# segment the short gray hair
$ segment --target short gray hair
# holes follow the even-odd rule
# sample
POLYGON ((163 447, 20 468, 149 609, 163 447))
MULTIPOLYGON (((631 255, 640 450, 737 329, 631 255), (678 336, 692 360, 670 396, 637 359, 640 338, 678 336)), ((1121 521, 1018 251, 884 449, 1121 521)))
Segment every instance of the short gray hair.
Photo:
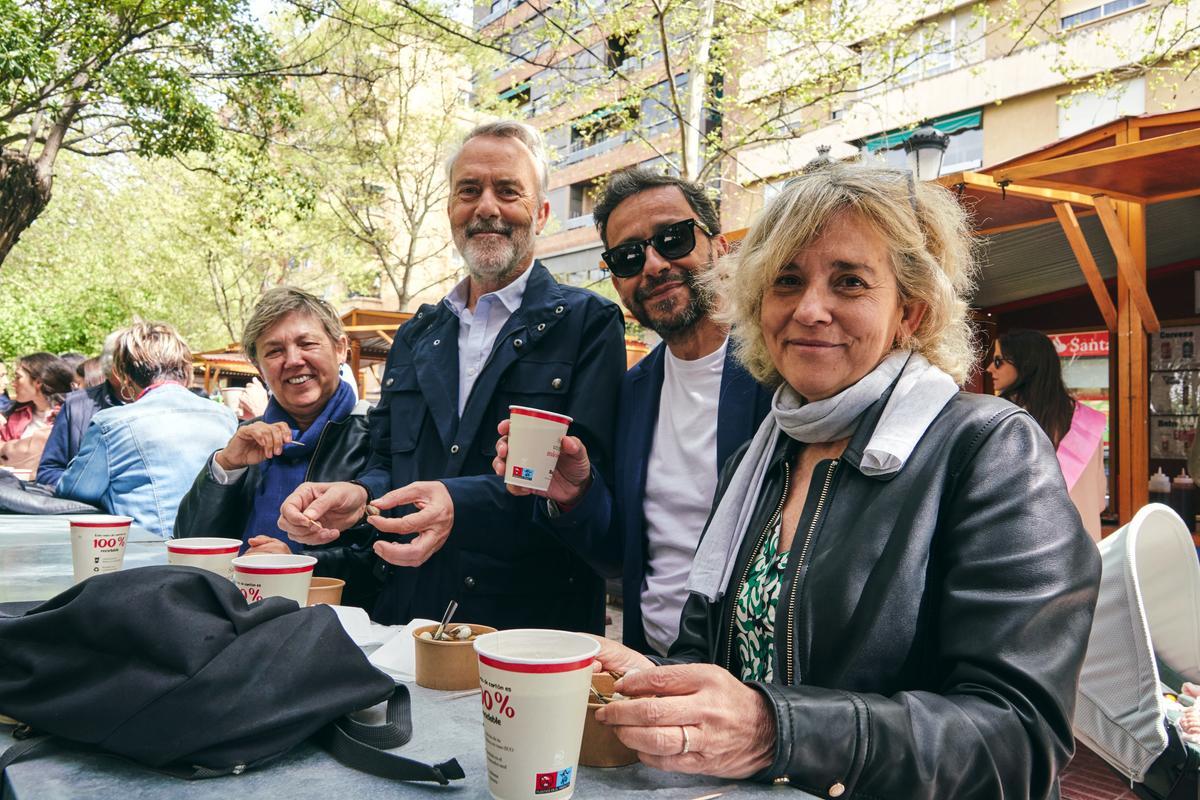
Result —
POLYGON ((536 128, 526 123, 515 120, 507 119, 478 125, 466 134, 459 145, 446 161, 447 180, 451 178, 454 165, 466 144, 474 138, 485 136, 515 139, 525 145, 532 154, 538 181, 539 199, 544 199, 548 191, 549 172, 550 167, 543 138, 536 128))
POLYGON ((257 365, 257 340, 269 329, 285 316, 292 313, 308 314, 317 319, 335 345, 346 333, 339 316, 328 302, 310 293, 292 286, 279 286, 267 290, 259 299, 243 331, 242 350, 257 365))
POLYGON ((969 216, 950 192, 939 185, 916 181, 905 171, 838 161, 792 178, 778 195, 766 205, 737 250, 711 278, 729 300, 721 319, 731 325, 738 358, 759 382, 774 386, 784 381, 768 350, 760 324, 764 293, 789 262, 821 236, 831 220, 842 213, 854 213, 879 233, 889 250, 902 302, 923 302, 928 310, 910 338, 896 346, 914 349, 961 384, 966 381, 976 361, 976 340, 970 318, 967 299, 973 290, 976 268, 969 216))
POLYGON ((192 374, 192 353, 173 326, 164 322, 145 322, 136 320, 130 327, 117 332, 113 356, 113 370, 120 377, 127 378, 143 389, 162 379, 175 379, 189 385, 192 374))

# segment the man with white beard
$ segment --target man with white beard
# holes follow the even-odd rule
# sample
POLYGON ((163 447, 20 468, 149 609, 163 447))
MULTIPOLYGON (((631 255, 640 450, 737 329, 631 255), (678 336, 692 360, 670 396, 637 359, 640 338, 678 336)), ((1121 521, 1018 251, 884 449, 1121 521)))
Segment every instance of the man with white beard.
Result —
POLYGON ((369 505, 385 513, 367 518, 379 533, 373 547, 387 576, 372 618, 384 624, 405 623, 416 617, 439 618, 450 599, 460 602, 456 619, 504 628, 537 627, 603 632, 603 583, 584 561, 534 521, 534 497, 513 497, 491 468, 498 422, 508 418, 510 405, 526 406, 571 416, 570 434, 583 440, 593 463, 604 473, 610 471, 617 393, 625 366, 623 322, 618 306, 586 290, 559 285, 534 256, 535 238, 549 219, 547 164, 540 135, 524 122, 502 121, 475 127, 449 161, 450 196, 448 211, 454 241, 469 273, 439 305, 425 305, 398 330, 382 377, 381 400, 369 419, 373 453, 366 471, 350 482, 301 485, 281 506, 279 527, 306 545, 326 544, 363 517, 369 505))

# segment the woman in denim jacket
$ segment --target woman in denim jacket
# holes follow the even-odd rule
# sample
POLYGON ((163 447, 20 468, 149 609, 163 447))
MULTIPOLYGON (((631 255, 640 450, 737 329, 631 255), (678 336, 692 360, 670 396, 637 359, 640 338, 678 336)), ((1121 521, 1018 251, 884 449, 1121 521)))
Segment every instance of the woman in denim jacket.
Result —
POLYGON ((56 490, 56 495, 102 506, 109 513, 131 516, 135 523, 164 538, 169 537, 181 499, 210 454, 224 445, 236 429, 237 421, 227 408, 195 394, 188 389, 192 366, 191 352, 170 324, 138 322, 117 334, 112 370, 126 405, 97 411, 78 452, 63 475, 56 490))

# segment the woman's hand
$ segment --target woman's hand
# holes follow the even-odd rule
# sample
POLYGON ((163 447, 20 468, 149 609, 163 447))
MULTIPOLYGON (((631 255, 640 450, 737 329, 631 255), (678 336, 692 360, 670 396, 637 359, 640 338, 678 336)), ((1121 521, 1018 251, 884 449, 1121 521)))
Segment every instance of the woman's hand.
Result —
POLYGON ((632 671, 653 668, 654 664, 644 655, 612 640, 593 634, 585 634, 600 644, 600 651, 595 657, 594 671, 608 671, 623 675, 632 671))
MULTIPOLYGON (((544 496, 564 508, 569 508, 579 503, 591 485, 591 466, 586 448, 578 437, 566 436, 561 438, 560 452, 549 487, 545 492, 508 484, 504 485, 509 493, 518 496, 533 494, 544 496)), ((510 426, 509 420, 502 420, 498 426, 499 439, 496 444, 497 454, 492 463, 493 468, 498 476, 507 476, 508 437, 510 426)))
POLYGON ((657 666, 628 674, 615 684, 615 691, 634 699, 615 701, 597 709, 596 720, 615 727, 617 738, 637 752, 642 763, 664 770, 739 779, 749 777, 771 765, 777 736, 773 716, 764 697, 718 666, 705 664, 657 666))
POLYGON ((239 469, 260 463, 282 453, 283 447, 292 441, 291 431, 286 422, 271 423, 255 422, 239 427, 227 445, 213 457, 223 470, 239 469))
POLYGON ((289 554, 292 552, 287 544, 276 538, 263 535, 251 537, 247 542, 248 548, 243 555, 289 554))

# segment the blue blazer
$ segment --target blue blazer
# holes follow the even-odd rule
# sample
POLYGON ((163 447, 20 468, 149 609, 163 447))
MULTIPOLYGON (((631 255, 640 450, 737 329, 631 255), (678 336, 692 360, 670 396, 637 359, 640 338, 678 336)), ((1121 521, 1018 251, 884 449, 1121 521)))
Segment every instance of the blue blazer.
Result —
MULTIPOLYGON (((621 576, 623 595, 623 644, 644 653, 652 652, 644 636, 639 596, 648 559, 642 500, 664 378, 664 343, 660 345, 624 375, 621 385, 614 458, 615 478, 608 485, 598 471, 593 468, 593 485, 580 503, 569 512, 550 519, 544 502, 537 505, 537 517, 605 577, 621 576)), ((730 347, 723 369, 718 410, 716 459, 707 466, 717 476, 724 462, 747 440, 752 437, 770 408, 771 391, 757 383, 734 358, 730 347)))
MULTIPOLYGON (((381 565, 385 582, 372 618, 386 624, 406 623, 414 617, 439 618, 451 599, 459 600, 458 620, 503 628, 540 627, 603 632, 603 584, 589 566, 533 520, 534 496, 514 497, 493 470, 498 422, 509 417, 509 404, 539 408, 572 416, 571 432, 597 451, 600 473, 609 477, 618 388, 625 368, 623 320, 617 305, 589 291, 556 283, 545 267, 535 261, 520 306, 503 327, 459 417, 458 408, 458 317, 443 303, 425 306, 397 331, 382 378, 380 404, 369 413, 370 459, 360 479, 375 497, 416 480, 443 482, 454 502, 454 526, 443 547, 419 568, 381 565)), ((411 505, 387 514, 393 516, 412 512, 411 505)))

